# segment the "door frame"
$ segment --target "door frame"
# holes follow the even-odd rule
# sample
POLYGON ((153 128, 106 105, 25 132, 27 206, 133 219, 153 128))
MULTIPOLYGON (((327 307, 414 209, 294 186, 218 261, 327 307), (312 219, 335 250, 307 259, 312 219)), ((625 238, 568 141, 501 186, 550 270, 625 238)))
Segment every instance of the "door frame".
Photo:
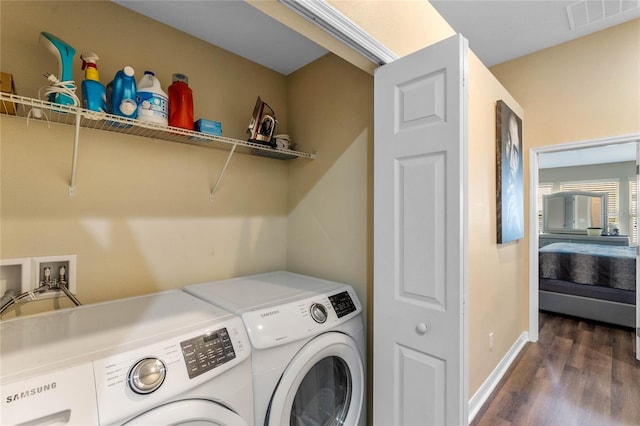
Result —
MULTIPOLYGON (((640 132, 631 134, 588 140, 579 141, 540 147, 530 147, 529 152, 529 245, 529 260, 529 340, 537 343, 539 336, 539 323, 538 319, 539 303, 538 284, 539 286, 538 251, 539 242, 537 192, 539 177, 538 155, 540 154, 617 144, 636 142, 640 143, 640 132)), ((636 285, 640 277, 636 276, 636 285)), ((636 157, 636 165, 640 160, 636 157)))

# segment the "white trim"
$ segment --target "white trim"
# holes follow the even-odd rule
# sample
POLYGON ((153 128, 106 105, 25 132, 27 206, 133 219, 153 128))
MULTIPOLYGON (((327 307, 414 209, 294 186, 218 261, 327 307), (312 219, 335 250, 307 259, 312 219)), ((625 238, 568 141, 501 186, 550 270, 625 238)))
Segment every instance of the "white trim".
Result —
MULTIPOLYGON (((537 195, 537 188, 539 179, 538 158, 538 154, 564 151, 608 145, 635 142, 640 142, 640 133, 633 133, 631 134, 621 135, 610 137, 580 141, 576 141, 562 144, 530 148, 530 152, 529 173, 530 177, 529 204, 529 282, 529 334, 532 341, 538 341, 538 330, 539 326, 538 319, 539 304, 538 289, 539 280, 538 273, 537 195)), ((640 353, 640 340, 638 345, 640 353)))
POLYGON ((561 144, 529 148, 537 153, 544 153, 557 152, 585 148, 594 147, 613 144, 634 142, 635 141, 640 141, 640 133, 631 133, 633 134, 622 135, 610 137, 570 142, 561 144))
MULTIPOLYGON (((636 291, 636 359, 640 362, 640 292, 636 291)), ((638 173, 638 169, 640 166, 640 143, 636 143, 636 192, 640 185, 640 173, 638 173)), ((638 250, 636 246, 636 290, 638 287, 638 280, 640 276, 640 260, 638 250)), ((640 231, 636 225, 635 236, 636 238, 636 243, 640 243, 640 236, 638 233, 640 231)), ((636 196, 636 215, 638 214, 638 205, 637 207, 638 200, 636 196)), ((636 217, 636 224, 638 218, 636 217)))
POLYGON ((474 395, 469 401, 469 424, 473 421, 475 417, 496 387, 504 375, 524 346, 529 341, 528 332, 523 332, 518 338, 496 367, 474 395))
POLYGON ((539 280, 538 259, 539 234, 538 223, 537 196, 537 190, 539 181, 538 154, 535 149, 530 149, 529 168, 530 173, 529 180, 529 243, 529 292, 529 337, 531 341, 537 342, 539 337, 539 326, 538 319, 539 301, 538 284, 539 280), (535 264, 535 267, 530 266, 535 264))
POLYGON ((331 6, 324 0, 278 0, 284 5, 291 9, 323 29, 327 32, 372 61, 380 65, 386 64, 398 59, 397 55, 374 38, 343 14, 331 6))

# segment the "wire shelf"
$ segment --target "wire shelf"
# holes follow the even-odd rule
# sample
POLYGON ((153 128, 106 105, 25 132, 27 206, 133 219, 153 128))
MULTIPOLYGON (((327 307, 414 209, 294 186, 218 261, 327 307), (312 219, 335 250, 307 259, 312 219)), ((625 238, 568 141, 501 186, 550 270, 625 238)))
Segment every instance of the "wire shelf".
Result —
POLYGON ((212 200, 232 157, 235 152, 284 160, 299 158, 314 159, 317 155, 286 149, 275 149, 269 146, 167 126, 122 117, 104 113, 99 113, 69 105, 64 105, 0 92, 0 114, 8 116, 14 116, 29 120, 45 121, 51 123, 74 126, 75 131, 71 175, 69 185, 69 196, 76 196, 76 169, 80 128, 85 128, 137 136, 224 150, 229 152, 225 163, 210 193, 210 199, 212 200))
POLYGON ((73 126, 76 122, 76 116, 80 115, 80 127, 156 139, 229 151, 233 149, 237 153, 254 155, 284 160, 298 158, 315 159, 316 155, 288 149, 277 149, 265 145, 173 127, 131 119, 104 113, 99 113, 73 106, 57 104, 7 93, 0 93, 3 115, 9 115, 4 112, 11 109, 9 104, 13 104, 17 116, 29 120, 43 120, 48 122, 73 126))

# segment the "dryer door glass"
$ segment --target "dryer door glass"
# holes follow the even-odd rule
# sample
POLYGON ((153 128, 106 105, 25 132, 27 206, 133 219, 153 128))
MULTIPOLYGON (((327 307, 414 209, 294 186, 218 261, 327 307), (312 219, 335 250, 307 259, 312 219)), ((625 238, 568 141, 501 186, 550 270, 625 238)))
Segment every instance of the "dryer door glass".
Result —
POLYGON ((331 356, 323 359, 317 363, 307 372, 296 393, 291 412, 290 425, 295 426, 312 425, 342 425, 347 415, 352 392, 352 380, 349 368, 343 359, 335 356, 331 356))
POLYGON ((315 337, 298 351, 285 369, 273 393, 265 418, 265 426, 308 426, 357 425, 364 421, 363 413, 364 397, 364 370, 363 359, 357 344, 351 337, 339 332, 328 332, 315 337))

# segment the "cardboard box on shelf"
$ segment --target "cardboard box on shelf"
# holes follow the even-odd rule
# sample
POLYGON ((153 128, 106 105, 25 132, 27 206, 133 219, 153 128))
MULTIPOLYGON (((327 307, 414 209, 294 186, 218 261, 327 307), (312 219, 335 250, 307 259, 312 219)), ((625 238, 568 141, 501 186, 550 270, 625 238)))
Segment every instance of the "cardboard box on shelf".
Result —
MULTIPOLYGON (((14 81, 12 75, 8 73, 0 72, 0 91, 4 93, 16 94, 14 81)), ((14 103, 6 101, 0 101, 0 113, 12 115, 16 115, 16 107, 14 103)))

